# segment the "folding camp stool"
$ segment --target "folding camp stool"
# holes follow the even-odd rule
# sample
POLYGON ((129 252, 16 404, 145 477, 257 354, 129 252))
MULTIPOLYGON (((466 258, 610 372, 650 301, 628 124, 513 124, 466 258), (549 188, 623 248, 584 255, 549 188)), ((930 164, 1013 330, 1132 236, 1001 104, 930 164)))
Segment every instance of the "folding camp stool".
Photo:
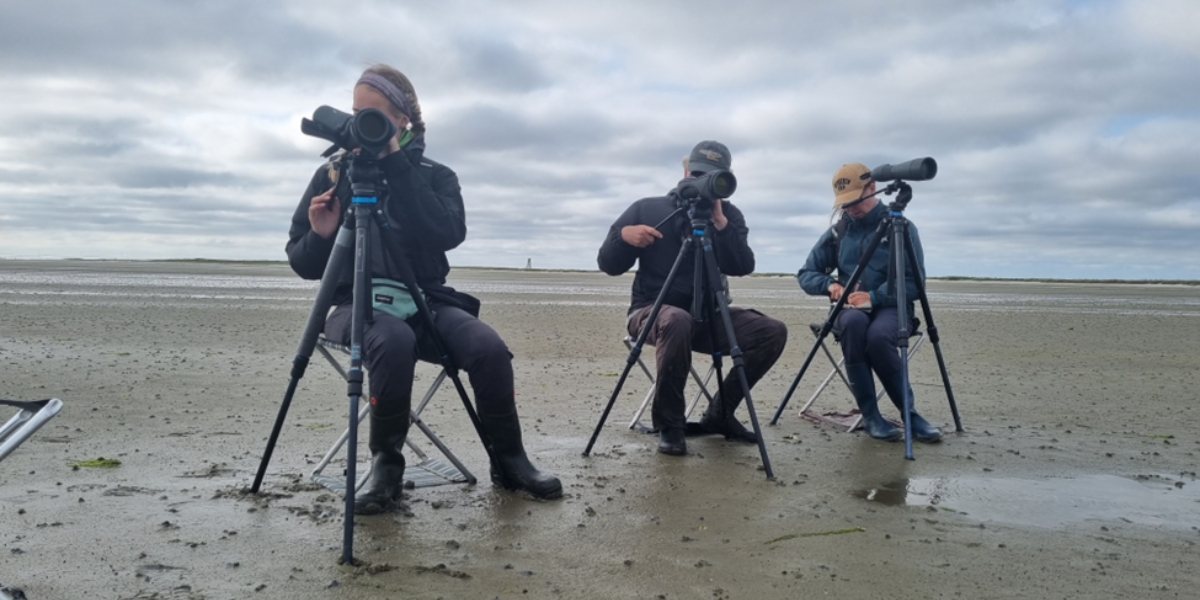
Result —
MULTIPOLYGON (((636 358, 638 364, 651 383, 650 387, 641 404, 635 413, 628 427, 644 433, 653 433, 653 428, 640 422, 641 417, 655 395, 655 377, 643 362, 640 355, 636 358)), ((705 377, 701 379, 693 364, 690 368, 692 379, 698 384, 698 389, 693 399, 688 406, 685 413, 685 419, 691 415, 702 396, 708 398, 711 403, 713 399, 712 394, 708 391, 707 386, 715 374, 716 368, 715 364, 711 366, 705 377)), ((623 341, 627 349, 632 350, 635 339, 627 335, 623 341)))
MULTIPOLYGON (((824 340, 820 340, 820 347, 833 366, 832 370, 824 379, 809 399, 799 410, 799 415, 804 418, 817 423, 827 423, 840 426, 847 427, 847 432, 852 432, 860 426, 862 417, 857 408, 853 409, 847 413, 830 412, 824 413, 816 413, 810 409, 818 397, 824 392, 835 376, 840 377, 852 394, 852 388, 843 370, 845 360, 843 356, 836 359, 826 345, 824 340)), ((913 329, 909 337, 918 337, 915 342, 910 343, 908 358, 910 364, 913 355, 918 351, 925 339, 925 333, 919 329, 919 321, 913 318, 913 329)), ((819 337, 822 323, 811 323, 810 329, 815 337, 819 337)), ((880 384, 877 396, 877 401, 883 398, 886 392, 880 384)))
POLYGON ((49 420, 59 413, 63 405, 62 400, 55 398, 36 401, 20 401, 0 399, 0 405, 11 406, 17 408, 18 412, 6 422, 0 430, 0 461, 5 458, 49 420))
MULTIPOLYGON (((418 405, 410 411, 411 421, 441 453, 450 464, 429 456, 414 443, 411 434, 406 437, 405 444, 421 461, 416 464, 405 465, 404 481, 413 483, 413 487, 426 487, 454 483, 476 484, 477 479, 419 416, 447 376, 444 366, 418 405)), ((335 492, 345 494, 345 476, 339 477, 321 474, 323 470, 346 443, 350 433, 348 427, 321 460, 310 476, 312 480, 335 492)), ((334 343, 321 336, 317 342, 317 349, 344 379, 348 378, 346 370, 329 350, 334 350, 349 354, 350 347, 334 343)), ((369 461, 365 469, 357 469, 362 473, 355 485, 355 492, 366 482, 374 465, 369 461)), ((364 403, 359 412, 359 425, 369 415, 367 399, 364 395, 364 403)))

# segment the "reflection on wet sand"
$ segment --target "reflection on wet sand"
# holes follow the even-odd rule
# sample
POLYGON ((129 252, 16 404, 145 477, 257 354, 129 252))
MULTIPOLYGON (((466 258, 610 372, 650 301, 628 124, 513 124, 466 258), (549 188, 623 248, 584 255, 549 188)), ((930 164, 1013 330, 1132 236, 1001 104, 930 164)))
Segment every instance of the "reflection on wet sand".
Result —
POLYGON ((1042 527, 1056 527, 1082 521, 1114 521, 1188 529, 1200 527, 1200 485, 1194 476, 1153 475, 1140 477, 1136 480, 1104 474, 1080 477, 1035 479, 960 477, 890 479, 877 486, 851 491, 854 497, 889 506, 914 506, 933 507, 981 520, 1042 527))

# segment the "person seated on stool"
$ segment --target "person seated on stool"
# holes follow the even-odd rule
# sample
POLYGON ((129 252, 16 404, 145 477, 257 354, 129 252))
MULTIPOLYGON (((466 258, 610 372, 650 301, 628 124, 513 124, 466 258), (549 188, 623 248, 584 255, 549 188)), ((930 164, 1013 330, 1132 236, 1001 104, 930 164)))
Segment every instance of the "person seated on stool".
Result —
MULTIPOLYGON (((393 121, 399 131, 376 161, 386 183, 379 190, 380 206, 386 207, 390 227, 373 231, 369 264, 372 280, 401 278, 386 248, 391 244, 401 245, 421 290, 425 293, 437 328, 456 367, 467 371, 482 427, 493 446, 492 483, 510 490, 523 490, 538 498, 558 498, 563 494, 559 479, 532 466, 525 452, 514 397, 512 355, 495 330, 477 318, 479 301, 444 284, 450 267, 445 253, 465 240, 466 223, 458 176, 448 167, 425 157, 425 127, 414 88, 404 74, 388 65, 375 65, 365 71, 352 90, 354 113, 367 108, 379 109, 393 121)), ((356 514, 382 513, 400 497, 406 463, 401 453, 410 425, 410 410, 415 360, 440 362, 426 326, 419 316, 404 318, 374 309, 366 322, 362 356, 369 376, 371 475, 354 498, 356 514)), ((293 215, 286 251, 293 270, 304 279, 321 279, 352 194, 349 180, 335 160, 317 170, 293 215)), ((349 345, 352 323, 353 253, 348 253, 333 299, 334 309, 326 321, 324 332, 329 341, 349 345)))
MULTIPOLYGON (((881 221, 888 213, 887 207, 875 195, 876 187, 868 168, 860 163, 848 163, 839 168, 833 177, 834 203, 833 226, 820 237, 797 276, 801 288, 810 295, 828 295, 833 302, 848 293, 846 304, 833 324, 845 359, 845 371, 863 419, 863 427, 871 437, 888 441, 902 441, 905 434, 883 418, 879 410, 872 370, 878 376, 892 402, 903 414, 902 363, 897 349, 898 317, 895 294, 889 290, 887 281, 891 251, 905 251, 893 247, 885 237, 864 269, 855 290, 845 291, 843 283, 849 280, 881 221), (838 278, 830 276, 836 270, 838 278)), ((917 260, 916 266, 906 261, 905 286, 909 321, 915 323, 913 299, 919 297, 915 277, 924 277, 923 253, 916 226, 909 222, 907 229, 917 260)), ((942 433, 914 410, 911 414, 913 438, 919 442, 941 441, 942 433)))
MULTIPOLYGON (((626 323, 629 336, 639 336, 690 231, 690 218, 682 210, 658 229, 654 228, 683 202, 674 189, 665 195, 636 200, 613 224, 598 253, 598 268, 612 276, 623 274, 639 263, 632 285, 632 300, 626 323)), ((671 455, 686 455, 684 386, 691 366, 692 352, 712 353, 718 346, 724 353, 729 351, 723 322, 717 323, 719 341, 713 341, 708 323, 695 323, 690 313, 694 289, 694 259, 690 254, 678 271, 645 342, 656 347, 657 373, 652 411, 652 425, 659 433, 659 452, 671 455)), ((787 339, 786 325, 755 310, 729 306, 736 342, 742 350, 746 377, 751 388, 768 371, 782 353, 787 339)), ((727 200, 718 199, 713 203, 711 240, 720 273, 737 277, 754 271, 755 259, 747 241, 748 231, 742 212, 727 200)), ((743 398, 740 378, 730 370, 713 402, 709 404, 697 427, 704 432, 723 435, 727 438, 757 444, 757 436, 742 425, 733 414, 743 398)), ((729 170, 732 158, 725 144, 706 140, 696 145, 684 162, 684 177, 696 176, 716 169, 729 170)), ((694 246, 691 253, 703 251, 694 246)))

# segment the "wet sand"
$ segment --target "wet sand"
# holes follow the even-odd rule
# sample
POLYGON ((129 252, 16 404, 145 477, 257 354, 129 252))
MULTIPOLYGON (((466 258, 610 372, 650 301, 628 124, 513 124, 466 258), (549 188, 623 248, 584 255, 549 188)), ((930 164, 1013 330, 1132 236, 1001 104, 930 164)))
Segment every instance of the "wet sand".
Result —
MULTIPOLYGON (((0 260, 0 398, 63 398, 65 409, 0 465, 0 583, 23 588, 29 598, 213 599, 268 598, 1003 598, 1193 598, 1200 594, 1200 503, 1196 336, 1200 331, 1200 287, 982 282, 930 282, 931 302, 965 432, 955 433, 931 345, 913 356, 912 377, 920 412, 948 430, 943 444, 915 446, 915 461, 904 460, 902 447, 803 420, 796 411, 830 367, 820 354, 775 427, 767 424, 813 343, 807 324, 824 318, 824 302, 801 295, 791 277, 757 277, 732 280, 734 304, 760 309, 787 322, 792 335, 782 359, 753 392, 776 480, 768 481, 756 446, 692 437, 686 458, 658 455, 654 438, 626 428, 647 387, 644 375, 633 370, 590 457, 580 456, 629 355, 620 342, 630 279, 591 273, 455 270, 451 283, 485 301, 483 315, 511 345, 527 448, 536 464, 561 476, 566 497, 542 503, 491 486, 484 453, 451 386, 444 386, 423 416, 482 481, 410 490, 402 511, 357 519, 355 545, 362 567, 341 566, 342 501, 307 477, 346 422, 345 384, 317 355, 301 383, 259 497, 246 496, 285 390, 294 352, 316 287, 293 278, 287 266, 0 260), (70 463, 103 457, 122 461, 116 468, 71 467, 70 463)), ((818 403, 822 409, 848 409, 851 399, 839 383, 818 403)))

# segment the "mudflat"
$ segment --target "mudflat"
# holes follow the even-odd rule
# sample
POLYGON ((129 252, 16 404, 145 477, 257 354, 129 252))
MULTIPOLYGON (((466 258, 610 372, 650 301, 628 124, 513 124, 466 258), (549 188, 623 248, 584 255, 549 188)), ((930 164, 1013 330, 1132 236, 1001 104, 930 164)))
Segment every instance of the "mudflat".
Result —
MULTIPOLYGON (((212 599, 285 598, 1194 598, 1200 595, 1200 484, 1197 480, 1200 286, 931 281, 930 303, 964 430, 956 433, 933 347, 928 342, 912 357, 911 376, 920 412, 947 432, 942 444, 916 444, 911 462, 902 446, 803 419, 797 412, 831 368, 819 352, 775 426, 768 423, 813 344, 809 324, 823 320, 827 303, 803 295, 789 276, 732 279, 733 302, 781 318, 791 330, 785 354, 752 393, 775 479, 768 480, 757 446, 710 437, 689 438, 687 457, 660 455, 654 437, 627 428, 649 385, 639 368, 632 369, 590 456, 581 455, 630 355, 621 341, 631 279, 595 273, 456 269, 449 283, 484 300, 482 318, 498 330, 512 351, 526 446, 534 463, 561 476, 566 494, 560 501, 537 501, 491 486, 486 456, 451 385, 443 385, 423 416, 480 482, 409 489, 400 510, 355 520, 355 565, 342 565, 341 497, 310 481, 309 473, 347 423, 345 382, 317 354, 301 380, 259 496, 247 494, 279 409, 316 285, 296 278, 285 265, 0 260, 0 399, 62 398, 64 410, 0 464, 0 584, 24 589, 28 598, 212 599)), ((812 411, 848 410, 853 400, 836 378, 812 411)), ((419 396, 436 371, 426 365, 414 385, 419 396)), ((338 457, 325 472, 339 474, 345 463, 338 457)), ((701 374, 711 359, 696 355, 701 374)))

